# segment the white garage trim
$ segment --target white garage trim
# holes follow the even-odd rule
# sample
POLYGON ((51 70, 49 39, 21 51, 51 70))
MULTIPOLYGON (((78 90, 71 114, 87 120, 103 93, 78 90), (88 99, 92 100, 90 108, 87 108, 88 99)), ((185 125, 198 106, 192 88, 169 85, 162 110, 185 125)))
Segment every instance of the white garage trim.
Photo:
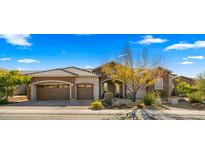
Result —
POLYGON ((36 88, 37 90, 36 86, 37 84, 51 82, 56 83, 60 83, 69 84, 70 85, 70 100, 72 97, 72 88, 71 87, 74 85, 72 83, 64 81, 58 80, 45 80, 41 81, 38 81, 31 84, 31 100, 36 100, 36 96, 37 98, 36 93, 37 95, 36 88))

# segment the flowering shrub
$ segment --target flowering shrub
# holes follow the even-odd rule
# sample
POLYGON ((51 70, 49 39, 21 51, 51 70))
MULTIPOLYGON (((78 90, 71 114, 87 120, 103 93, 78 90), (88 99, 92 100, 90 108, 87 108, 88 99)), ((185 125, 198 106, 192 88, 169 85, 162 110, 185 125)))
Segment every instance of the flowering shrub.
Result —
POLYGON ((98 100, 94 101, 96 102, 91 102, 91 104, 90 109, 95 110, 100 110, 104 109, 103 105, 101 104, 103 103, 98 100))

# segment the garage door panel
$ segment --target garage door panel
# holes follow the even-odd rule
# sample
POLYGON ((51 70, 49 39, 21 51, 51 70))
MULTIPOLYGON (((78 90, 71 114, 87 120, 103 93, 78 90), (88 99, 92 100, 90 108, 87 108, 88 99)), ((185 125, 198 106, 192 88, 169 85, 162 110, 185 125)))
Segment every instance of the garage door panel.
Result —
POLYGON ((37 99, 40 100, 62 100, 69 99, 70 97, 70 89, 68 85, 66 88, 61 86, 48 87, 51 85, 48 86, 37 86, 37 99))
POLYGON ((93 98, 93 85, 91 84, 78 84, 77 87, 77 99, 92 100, 93 98))

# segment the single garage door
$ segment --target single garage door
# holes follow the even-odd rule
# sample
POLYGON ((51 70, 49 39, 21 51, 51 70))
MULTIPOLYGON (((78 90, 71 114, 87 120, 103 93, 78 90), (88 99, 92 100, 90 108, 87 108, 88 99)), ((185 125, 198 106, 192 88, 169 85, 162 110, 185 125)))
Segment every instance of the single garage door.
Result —
POLYGON ((51 84, 47 85, 37 85, 37 99, 40 100, 65 100, 70 99, 70 89, 69 85, 64 84, 58 85, 52 84, 54 85, 51 84))
POLYGON ((92 100, 93 98, 93 84, 78 84, 77 87, 77 99, 92 100))

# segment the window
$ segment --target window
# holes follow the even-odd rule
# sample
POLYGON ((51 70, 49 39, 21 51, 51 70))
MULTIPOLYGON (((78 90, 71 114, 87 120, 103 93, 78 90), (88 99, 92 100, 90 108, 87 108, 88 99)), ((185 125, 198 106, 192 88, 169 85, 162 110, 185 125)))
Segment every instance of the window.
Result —
POLYGON ((91 88, 93 86, 90 84, 78 84, 77 87, 82 88, 91 88))
POLYGON ((82 88, 86 87, 84 86, 86 85, 80 84, 78 85, 77 86, 77 87, 82 88))
POLYGON ((69 85, 64 85, 64 88, 69 88, 69 85))
POLYGON ((92 88, 92 85, 87 84, 86 87, 87 88, 92 88))
POLYGON ((50 88, 55 88, 55 85, 48 85, 45 87, 50 88))
POLYGON ((163 78, 160 78, 156 81, 155 86, 155 90, 163 90, 163 78))

